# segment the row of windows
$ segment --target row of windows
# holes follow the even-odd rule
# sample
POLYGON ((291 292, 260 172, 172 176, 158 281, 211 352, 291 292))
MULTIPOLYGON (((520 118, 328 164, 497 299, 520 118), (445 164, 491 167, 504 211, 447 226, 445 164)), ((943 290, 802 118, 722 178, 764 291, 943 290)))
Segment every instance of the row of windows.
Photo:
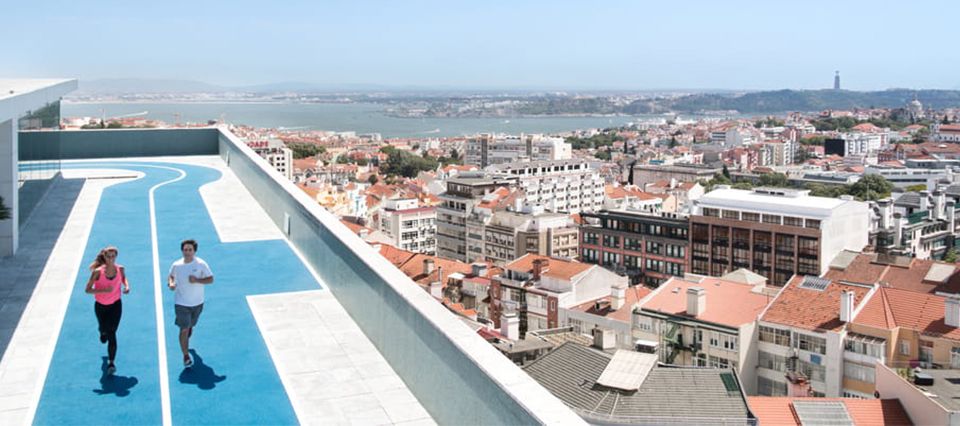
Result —
POLYGON ((805 219, 797 217, 755 213, 732 210, 722 210, 715 208, 710 208, 704 207, 701 215, 709 217, 721 217, 725 219, 738 220, 761 223, 774 224, 787 226, 800 227, 819 229, 821 221, 813 219, 805 219))

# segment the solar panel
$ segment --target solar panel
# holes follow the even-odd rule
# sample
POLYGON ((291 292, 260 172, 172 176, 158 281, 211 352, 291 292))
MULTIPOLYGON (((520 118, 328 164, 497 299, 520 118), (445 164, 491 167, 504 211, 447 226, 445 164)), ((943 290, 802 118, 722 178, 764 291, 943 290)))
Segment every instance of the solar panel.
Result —
POLYGON ((624 350, 617 350, 613 357, 597 380, 598 384, 612 388, 630 391, 634 391, 638 389, 656 363, 658 358, 657 354, 652 354, 642 353, 624 350))
POLYGON ((804 276, 802 281, 799 287, 820 291, 824 291, 829 284, 831 280, 814 276, 804 276))
POLYGON ((795 412, 801 423, 805 426, 851 426, 854 424, 846 409, 845 405, 841 402, 833 401, 794 401, 792 404, 795 412))

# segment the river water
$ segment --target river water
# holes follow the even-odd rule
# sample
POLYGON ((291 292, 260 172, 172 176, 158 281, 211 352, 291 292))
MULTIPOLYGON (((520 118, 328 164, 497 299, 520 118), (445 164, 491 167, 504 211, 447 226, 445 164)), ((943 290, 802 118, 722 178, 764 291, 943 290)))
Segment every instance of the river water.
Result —
POLYGON ((402 137, 459 136, 487 132, 494 132, 514 134, 525 133, 549 133, 570 131, 580 129, 612 127, 663 116, 562 117, 472 118, 398 118, 385 115, 381 105, 367 103, 333 104, 261 103, 78 103, 62 102, 61 113, 63 117, 115 117, 135 115, 172 123, 177 122, 176 114, 180 115, 181 122, 204 122, 222 117, 230 124, 243 124, 257 127, 336 131, 354 131, 358 133, 379 133, 387 138, 402 137))

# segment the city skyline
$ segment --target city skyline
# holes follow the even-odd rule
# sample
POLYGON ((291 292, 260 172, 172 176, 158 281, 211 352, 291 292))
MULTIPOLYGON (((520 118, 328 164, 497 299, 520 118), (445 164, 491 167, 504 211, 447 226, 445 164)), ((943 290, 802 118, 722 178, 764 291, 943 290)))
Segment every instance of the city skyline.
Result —
POLYGON ((244 86, 296 81, 324 86, 486 90, 607 90, 721 89, 738 90, 831 88, 835 69, 841 71, 844 90, 880 90, 896 87, 920 89, 960 89, 960 80, 950 71, 960 60, 960 53, 950 49, 949 17, 959 10, 957 4, 933 2, 922 5, 878 7, 866 2, 835 4, 820 1, 788 6, 743 1, 734 6, 695 2, 683 7, 613 3, 596 6, 570 2, 510 4, 455 5, 433 2, 400 5, 379 3, 317 5, 295 2, 264 9, 251 2, 194 5, 177 2, 151 5, 130 5, 121 3, 10 5, 10 16, 20 17, 0 30, 8 53, 0 63, 8 77, 78 77, 82 80, 125 78, 196 80, 223 86, 244 86))

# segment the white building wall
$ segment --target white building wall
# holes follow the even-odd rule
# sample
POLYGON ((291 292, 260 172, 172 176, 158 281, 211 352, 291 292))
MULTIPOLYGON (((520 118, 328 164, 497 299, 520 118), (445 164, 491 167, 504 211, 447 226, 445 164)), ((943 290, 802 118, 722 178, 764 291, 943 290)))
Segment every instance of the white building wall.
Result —
POLYGON ((950 411, 928 397, 919 389, 892 370, 881 363, 877 363, 875 367, 876 371, 875 378, 876 390, 882 399, 898 399, 913 423, 919 425, 960 425, 960 413, 950 411))
POLYGON ((821 275, 827 272, 830 264, 838 253, 844 250, 861 251, 868 243, 868 224, 870 220, 870 212, 866 203, 850 200, 836 208, 830 218, 821 222, 821 233, 820 271, 821 275))

